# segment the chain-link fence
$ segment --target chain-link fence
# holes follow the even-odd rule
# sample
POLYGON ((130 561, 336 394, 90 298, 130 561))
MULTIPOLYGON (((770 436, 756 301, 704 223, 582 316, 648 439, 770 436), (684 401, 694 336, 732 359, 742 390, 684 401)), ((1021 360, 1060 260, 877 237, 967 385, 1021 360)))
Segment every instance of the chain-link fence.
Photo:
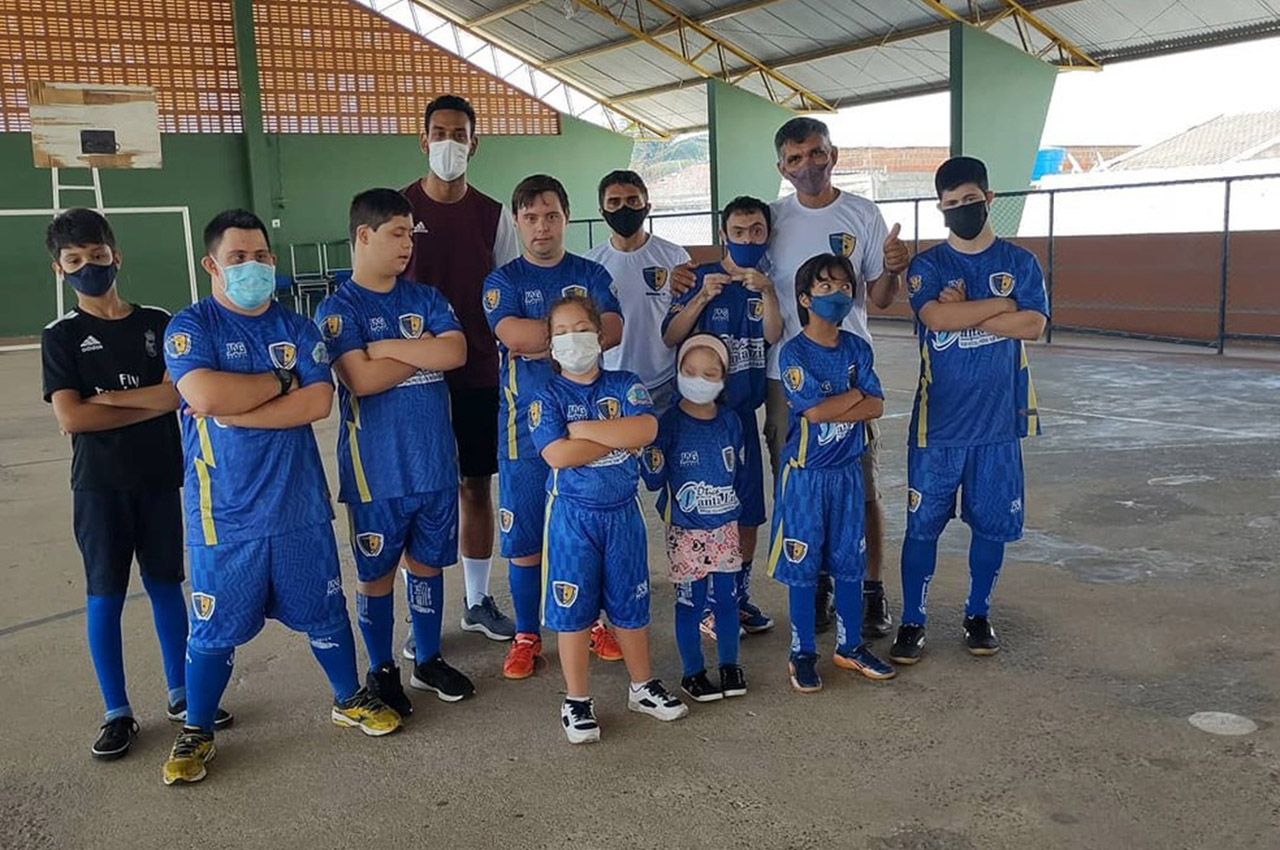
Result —
MULTIPOLYGON (((1280 173, 1157 182, 1074 185, 998 195, 989 214, 996 233, 1036 253, 1044 272, 1053 316, 1045 338, 1051 342, 1055 331, 1140 339, 1212 347, 1221 352, 1229 339, 1280 342, 1280 286, 1276 285, 1280 248, 1280 173)), ((947 231, 935 197, 878 202, 878 206, 888 225, 899 224, 901 236, 918 252, 947 237, 947 231)), ((646 227, 654 233, 684 245, 712 245, 717 229, 713 211, 651 214, 646 227)), ((609 231, 602 219, 572 221, 573 244, 590 247, 609 237, 609 231)), ((1126 176, 1107 172, 1093 177, 1098 181, 1126 176)), ((908 318, 901 303, 889 315, 908 318)))

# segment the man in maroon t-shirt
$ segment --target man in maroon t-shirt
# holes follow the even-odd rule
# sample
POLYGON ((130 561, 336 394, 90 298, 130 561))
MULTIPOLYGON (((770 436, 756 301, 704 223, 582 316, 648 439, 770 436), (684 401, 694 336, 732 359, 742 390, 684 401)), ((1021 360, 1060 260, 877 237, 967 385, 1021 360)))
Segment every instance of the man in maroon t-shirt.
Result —
POLYGON ((457 442, 460 473, 460 546, 466 584, 466 603, 461 628, 482 633, 494 640, 511 640, 515 635, 514 623, 497 608, 488 590, 494 532, 494 510, 490 492, 490 479, 497 471, 497 442, 499 402, 498 357, 495 339, 487 323, 481 301, 482 284, 489 272, 521 254, 515 228, 503 205, 469 186, 464 172, 477 147, 474 110, 464 98, 445 94, 427 104, 420 144, 429 161, 430 173, 402 190, 413 207, 413 255, 405 275, 412 280, 433 285, 449 299, 462 325, 467 342, 467 364, 445 375, 451 397, 452 423, 457 442))

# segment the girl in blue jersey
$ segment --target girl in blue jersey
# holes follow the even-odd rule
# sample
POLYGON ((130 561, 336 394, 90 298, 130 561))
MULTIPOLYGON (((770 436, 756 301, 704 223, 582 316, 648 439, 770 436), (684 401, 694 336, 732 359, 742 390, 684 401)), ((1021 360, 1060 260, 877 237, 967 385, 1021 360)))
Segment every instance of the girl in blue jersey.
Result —
POLYGON ((883 414, 883 392, 873 368, 872 349, 863 339, 839 327, 853 306, 854 272, 847 257, 824 253, 808 259, 796 273, 796 289, 802 332, 784 345, 780 353, 780 374, 789 409, 789 429, 775 501, 768 572, 788 587, 792 633, 790 672, 793 689, 808 694, 823 688, 816 666, 815 607, 817 577, 823 567, 834 578, 837 615, 835 665, 874 679, 891 679, 896 672, 860 642, 862 613, 861 586, 865 571, 864 500, 860 458, 865 448, 864 423, 883 414))
POLYGON ((683 666, 682 690, 695 701, 707 702, 746 694, 745 674, 738 664, 739 630, 737 611, 736 575, 742 568, 738 524, 742 511, 741 493, 745 485, 745 446, 741 421, 732 409, 716 404, 722 398, 730 358, 726 345, 712 334, 698 334, 688 338, 679 348, 677 380, 680 401, 660 419, 657 439, 642 455, 641 472, 649 489, 659 491, 657 506, 667 525, 668 578, 676 585, 675 631, 683 666), (709 583, 713 590, 720 684, 713 684, 707 676, 700 641, 699 618, 707 602, 709 583))
POLYGON ((627 708, 668 721, 684 717, 688 709, 651 674, 647 636, 649 592, 645 528, 637 495, 639 450, 653 442, 658 427, 647 390, 635 373, 600 369, 602 322, 593 300, 573 294, 556 302, 548 312, 549 352, 558 369, 528 409, 529 426, 534 443, 549 466, 544 536, 544 626, 559 633, 559 654, 566 684, 566 696, 561 711, 561 723, 571 744, 599 741, 600 733, 588 687, 589 630, 603 608, 614 626, 631 680, 627 708))

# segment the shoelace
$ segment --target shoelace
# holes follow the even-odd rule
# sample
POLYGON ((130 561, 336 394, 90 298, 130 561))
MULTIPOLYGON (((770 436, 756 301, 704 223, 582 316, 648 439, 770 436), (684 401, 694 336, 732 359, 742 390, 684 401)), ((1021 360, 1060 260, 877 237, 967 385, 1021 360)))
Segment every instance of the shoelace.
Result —
POLYGON ((199 732, 185 730, 179 734, 172 751, 172 757, 178 758, 192 756, 207 740, 206 736, 199 732))
POLYGON ((139 731, 139 727, 135 719, 131 717, 120 717, 107 722, 100 726, 100 732, 116 726, 127 726, 131 732, 136 733, 139 731))
POLYGON ((575 724, 581 721, 594 721, 593 706, 589 701, 567 700, 571 717, 575 724))
POLYGON ((665 704, 673 703, 676 699, 667 691, 662 683, 659 679, 654 679, 646 684, 646 689, 649 694, 657 700, 665 704))

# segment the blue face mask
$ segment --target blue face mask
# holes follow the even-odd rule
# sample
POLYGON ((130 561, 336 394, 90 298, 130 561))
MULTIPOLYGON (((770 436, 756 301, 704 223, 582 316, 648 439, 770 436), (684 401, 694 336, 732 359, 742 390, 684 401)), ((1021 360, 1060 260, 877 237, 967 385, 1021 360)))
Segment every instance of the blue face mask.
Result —
POLYGON ((250 260, 233 266, 221 267, 227 297, 240 309, 253 310, 265 304, 274 294, 276 284, 274 266, 250 260))
POLYGON ((106 265, 87 263, 74 273, 64 273, 64 279, 76 291, 86 296, 95 297, 104 295, 115 283, 117 268, 113 262, 106 265))
POLYGON ((767 248, 767 243, 743 243, 727 242, 728 253, 733 262, 741 268, 756 268, 766 252, 767 248))
POLYGON ((822 296, 811 296, 811 303, 808 309, 825 320, 838 325, 846 318, 851 311, 854 304, 854 297, 838 291, 822 296))

